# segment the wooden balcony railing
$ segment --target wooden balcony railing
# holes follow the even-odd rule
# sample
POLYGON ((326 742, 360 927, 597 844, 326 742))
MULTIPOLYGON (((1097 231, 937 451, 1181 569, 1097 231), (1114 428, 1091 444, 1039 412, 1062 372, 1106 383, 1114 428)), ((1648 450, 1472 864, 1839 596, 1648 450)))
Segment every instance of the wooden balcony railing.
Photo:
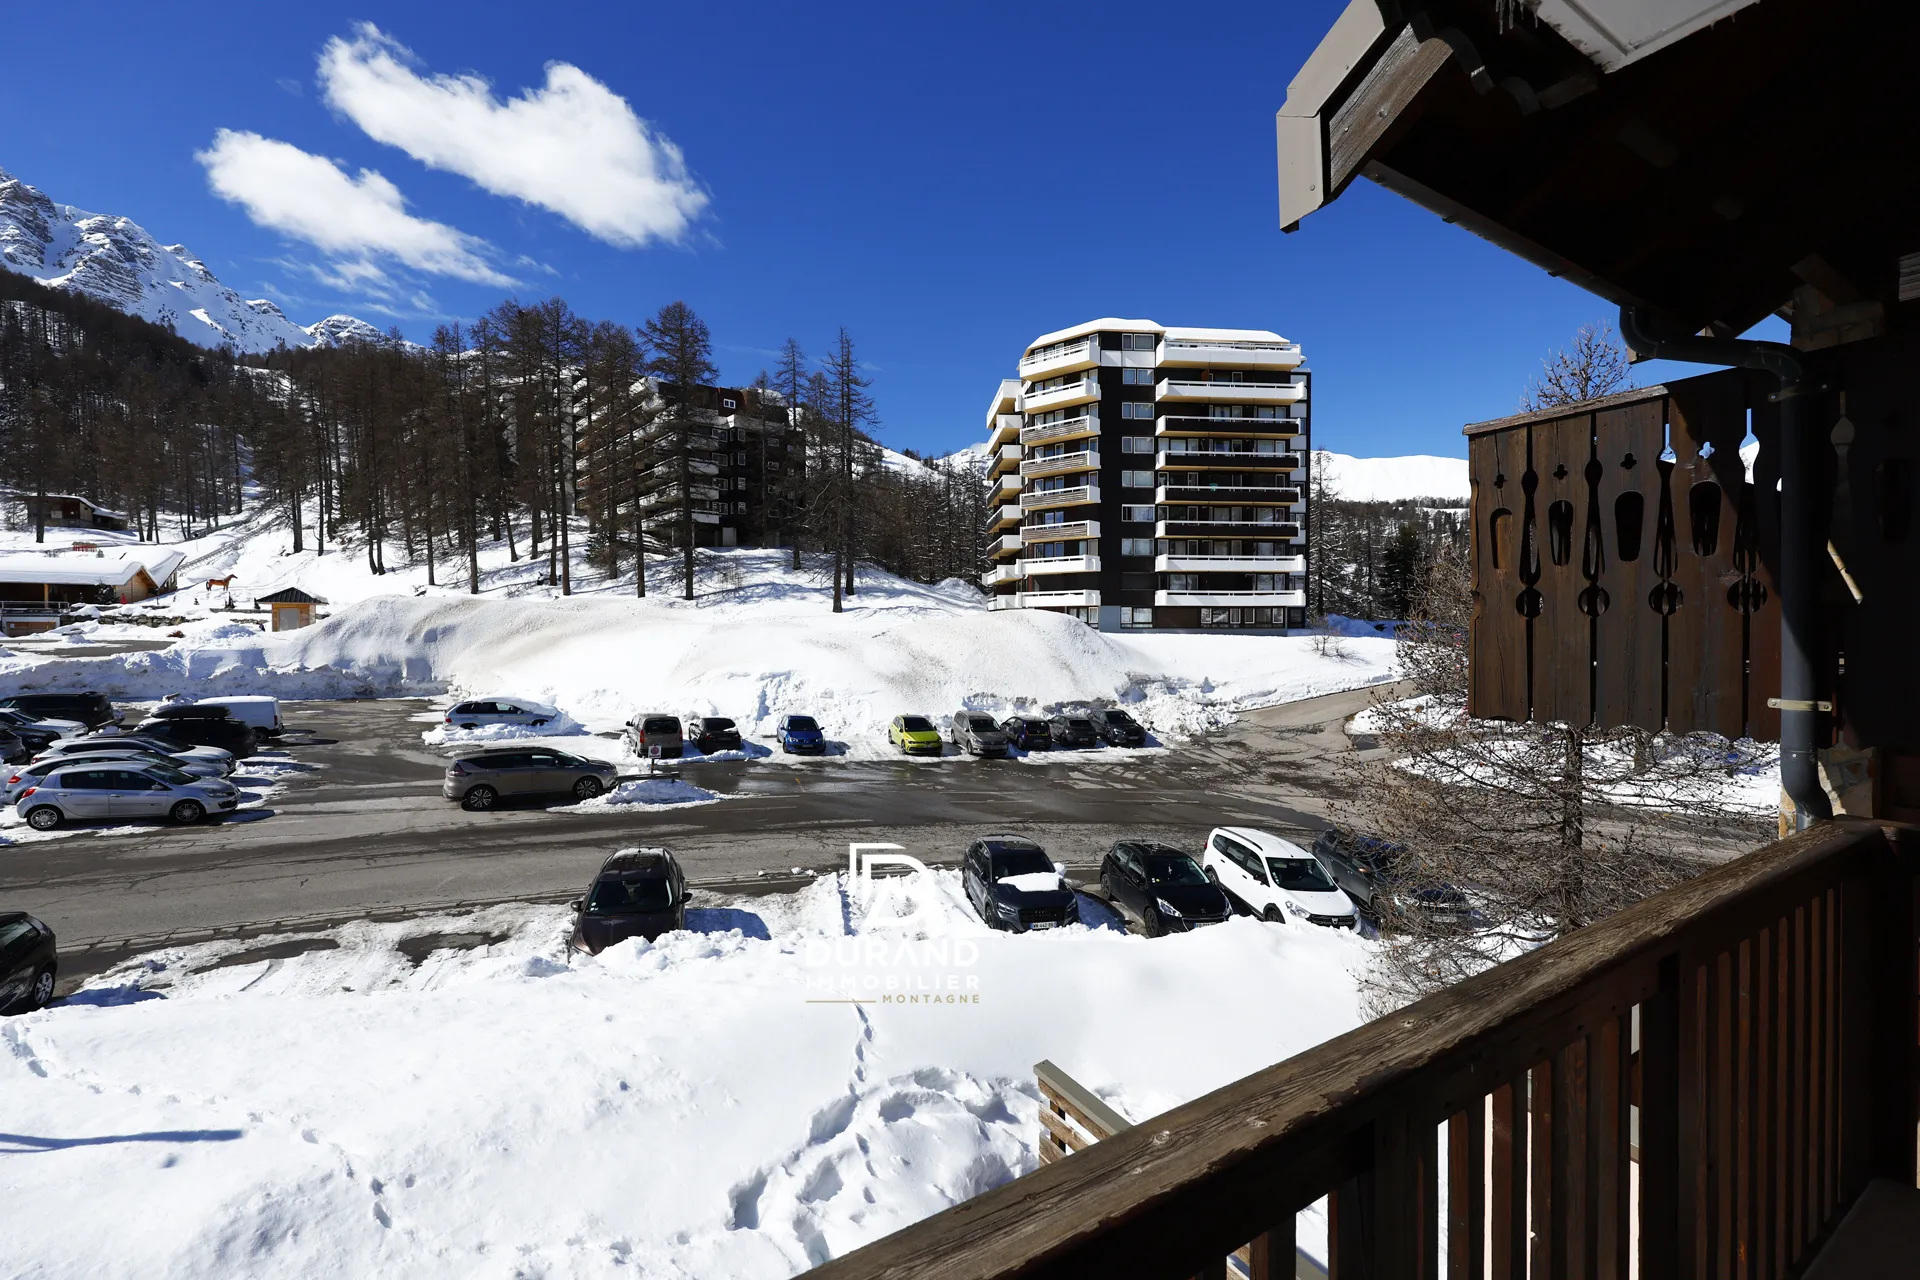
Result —
POLYGON ((1121 1132, 819 1268, 820 1280, 1225 1276, 1227 1256, 1244 1246, 1254 1280, 1283 1273, 1294 1256, 1295 1213, 1326 1196, 1332 1277, 1580 1277, 1613 1280, 1687 1277, 1798 1275, 1872 1178, 1912 1189, 1916 1174, 1916 891, 1920 828, 1830 822, 1715 869, 1603 921, 1190 1103, 1121 1132))

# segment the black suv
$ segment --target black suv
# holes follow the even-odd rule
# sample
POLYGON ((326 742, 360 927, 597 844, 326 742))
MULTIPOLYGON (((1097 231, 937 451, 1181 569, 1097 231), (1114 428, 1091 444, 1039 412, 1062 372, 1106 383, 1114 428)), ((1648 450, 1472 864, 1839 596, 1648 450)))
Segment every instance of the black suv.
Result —
POLYGON ((1080 922, 1077 899, 1042 846, 1019 836, 1001 835, 974 841, 967 849, 962 866, 963 887, 972 905, 989 927, 1020 932, 1058 927, 1080 922))
POLYGON ((227 715, 224 708, 201 707, 197 715, 152 716, 136 725, 136 733, 157 741, 219 748, 229 752, 238 759, 254 755, 258 749, 258 742, 252 726, 227 715), (218 715, 206 714, 218 710, 218 715))
POLYGON ((0 912, 0 1014, 29 1012, 44 1006, 52 999, 57 971, 57 953, 55 935, 44 923, 27 914, 18 912, 0 912))
POLYGON ((9 707, 39 715, 78 721, 96 729, 104 725, 121 723, 124 714, 114 709, 104 694, 93 691, 77 693, 18 694, 0 699, 0 707, 9 707))
POLYGON ((1146 746, 1146 733, 1143 727, 1124 710, 1111 709, 1091 711, 1088 716, 1099 739, 1106 744, 1118 747, 1137 748, 1146 746))
POLYGON ((1100 739, 1098 731, 1090 717, 1083 713, 1054 715, 1049 722, 1052 744, 1058 747, 1093 747, 1099 745, 1100 739))
POLYGON ((1315 841, 1311 853, 1363 915, 1377 923, 1391 912, 1417 913, 1428 924, 1446 930, 1472 928, 1480 919, 1465 894, 1452 885, 1408 882, 1404 877, 1405 846, 1339 828, 1322 831, 1315 841))
POLYGON ((664 848, 633 848, 617 852, 604 862, 584 896, 571 903, 577 919, 568 946, 594 954, 627 938, 641 937, 651 941, 667 932, 685 928, 685 904, 690 895, 682 869, 672 852, 664 848))
POLYGON ((738 751, 742 749, 741 736, 734 721, 729 718, 714 716, 688 717, 685 723, 685 741, 692 743, 701 754, 710 755, 720 751, 738 751))
POLYGON ((1103 890, 1115 907, 1140 920, 1145 934, 1152 937, 1225 921, 1233 912, 1226 892, 1211 880, 1190 855, 1172 847, 1148 841, 1118 841, 1110 849, 1102 863, 1100 878, 1103 890))

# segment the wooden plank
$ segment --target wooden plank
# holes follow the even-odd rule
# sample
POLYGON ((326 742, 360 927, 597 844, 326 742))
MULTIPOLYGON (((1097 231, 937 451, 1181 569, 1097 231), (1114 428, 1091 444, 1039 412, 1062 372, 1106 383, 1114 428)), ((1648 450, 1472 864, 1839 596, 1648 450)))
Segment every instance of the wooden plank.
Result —
POLYGON ((1755 986, 1758 957, 1758 938, 1743 940, 1734 955, 1734 1092, 1728 1104, 1733 1109, 1733 1164, 1730 1174, 1733 1192, 1735 1274, 1744 1278, 1755 1274, 1757 1220, 1754 1204, 1757 1060, 1755 986))
POLYGON ((1366 1170, 1342 1182, 1329 1193, 1329 1277, 1333 1280, 1373 1280, 1379 1273, 1372 1264, 1376 1240, 1373 1225, 1375 1219, 1374 1206, 1377 1189, 1373 1170, 1366 1170))
POLYGON ((1833 1224, 1843 1204, 1838 1174, 1840 1152, 1838 1056, 1841 1040, 1839 997, 1840 921, 1841 898, 1838 888, 1830 888, 1825 895, 1826 928, 1822 969, 1824 1018, 1822 1079, 1824 1084, 1822 1095, 1822 1157, 1823 1222, 1833 1224))
POLYGON ((1679 1280, 1683 1273, 1680 1245, 1680 1116, 1682 1108, 1679 1072, 1680 1040, 1680 972, 1676 957, 1663 963, 1661 989, 1640 1005, 1640 1159, 1639 1214, 1640 1230, 1638 1275, 1641 1280, 1679 1280))
POLYGON ((1360 83, 1337 107, 1327 122, 1328 194, 1341 189, 1428 81, 1452 56, 1450 47, 1438 37, 1418 38, 1409 24, 1394 38, 1369 67, 1360 83))
POLYGON ((1808 1066, 1807 984, 1808 944, 1805 906, 1795 909, 1790 918, 1792 969, 1792 985, 1789 995, 1789 1037, 1790 1053, 1787 1098, 1789 1114, 1789 1199, 1787 1203, 1789 1262, 1799 1261, 1812 1233, 1805 1214, 1806 1196, 1805 1187, 1807 1136, 1805 1097, 1808 1066))
POLYGON ((1604 1020, 1592 1042, 1594 1057, 1589 1070, 1590 1087, 1589 1128, 1593 1167, 1591 1274, 1599 1280, 1628 1280, 1631 1258, 1631 1207, 1630 1019, 1623 1015, 1604 1020))
POLYGON ((1734 1194, 1736 1183, 1733 1153, 1734 1143, 1732 1102, 1734 1075, 1733 953, 1722 951, 1706 966, 1706 978, 1712 993, 1711 1018, 1707 1029, 1711 1048, 1710 1086, 1705 1099, 1709 1109, 1711 1146, 1709 1152, 1711 1267, 1720 1280, 1734 1280, 1734 1194))
POLYGON ((1044 1105, 1038 1113, 1044 1133, 1062 1148, 1062 1153, 1081 1150, 1093 1145, 1085 1136, 1075 1131, 1067 1120, 1048 1107, 1044 1105))
POLYGON ((1058 1103, 1069 1117, 1081 1125, 1095 1138, 1107 1138, 1132 1127, 1132 1123, 1050 1061, 1043 1060, 1034 1066, 1037 1085, 1044 1096, 1058 1103))
POLYGON ((1567 1044, 1553 1059, 1552 1136, 1552 1274, 1575 1280, 1590 1280, 1593 1274, 1590 1247, 1591 1217, 1590 1194, 1594 1190, 1590 1175, 1588 1058, 1590 1038, 1582 1036, 1567 1044))
POLYGON ((1592 415, 1582 412, 1532 427, 1531 465, 1536 485, 1533 502, 1539 550, 1541 610, 1532 627, 1533 719, 1582 726, 1591 722, 1591 621, 1579 604, 1587 583, 1582 571, 1582 540, 1590 501, 1585 469, 1592 456, 1592 415))
POLYGON ((1669 400, 1670 442, 1676 461, 1670 478, 1676 525, 1676 564, 1673 581, 1681 590, 1681 604, 1668 623, 1668 722, 1674 733, 1707 730, 1737 739, 1744 729, 1744 642, 1741 610, 1728 594, 1740 581, 1733 563, 1740 493, 1721 481, 1745 475, 1738 450, 1746 429, 1746 373, 1736 369, 1671 383, 1669 400))
POLYGON ((1790 1177, 1792 1130, 1790 1095, 1792 1072, 1792 1005, 1793 963, 1792 924, 1790 915, 1783 915, 1773 926, 1776 976, 1773 997, 1773 1039, 1774 1083, 1769 1113, 1774 1155, 1771 1192, 1775 1275, 1785 1275, 1790 1271, 1794 1257, 1791 1220, 1790 1177))
POLYGON ((1634 725, 1658 733, 1663 727, 1664 656, 1663 618, 1653 610, 1647 597, 1655 581, 1652 552, 1659 479, 1658 458, 1664 446, 1666 407, 1663 397, 1603 411, 1595 417, 1596 454, 1602 466, 1598 497, 1606 551, 1597 584, 1606 594, 1607 608, 1597 618, 1595 633, 1596 722, 1605 728, 1634 725))
POLYGON ((1871 863, 1872 911, 1863 922, 1872 941, 1869 1002, 1863 1013, 1872 1029, 1869 1045, 1869 1091, 1873 1144, 1870 1173, 1910 1186, 1916 1183, 1915 1131, 1920 1122, 1920 1103, 1915 1084, 1920 1075, 1920 980, 1917 976, 1915 937, 1920 924, 1920 905, 1915 901, 1920 885, 1912 870, 1920 861, 1920 838, 1912 828, 1891 828, 1888 833, 1893 847, 1888 856, 1871 863))
POLYGON ((1528 1155, 1531 1178, 1531 1200, 1529 1208, 1531 1243, 1529 1258, 1530 1275, 1537 1277, 1562 1274, 1564 1269, 1554 1266, 1556 1249, 1563 1237, 1558 1229, 1561 1209, 1556 1199, 1554 1181, 1556 1127, 1554 1123, 1554 1099, 1559 1085, 1550 1062, 1543 1061, 1532 1068, 1528 1075, 1528 1155))
POLYGON ((1470 635, 1469 705, 1474 716, 1524 722, 1528 715, 1527 623, 1515 606, 1522 587, 1519 571, 1524 500, 1521 483, 1526 467, 1527 433, 1523 430, 1477 437, 1470 444, 1471 517, 1475 602, 1470 635))
POLYGON ((1491 1262, 1493 1280, 1524 1280, 1526 1273, 1526 1251, 1528 1235, 1527 1193, 1527 1144, 1524 1105, 1525 1079, 1497 1086, 1492 1095, 1491 1262))

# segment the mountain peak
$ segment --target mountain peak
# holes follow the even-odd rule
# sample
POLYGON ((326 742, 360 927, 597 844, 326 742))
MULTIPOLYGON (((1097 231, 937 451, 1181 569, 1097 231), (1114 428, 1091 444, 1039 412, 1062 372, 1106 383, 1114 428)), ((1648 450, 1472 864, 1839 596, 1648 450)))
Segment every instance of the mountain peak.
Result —
POLYGON ((378 328, 350 316, 332 316, 308 328, 294 323, 270 300, 243 300, 182 244, 163 245, 128 216, 96 214, 57 202, 0 168, 0 265, 50 286, 73 290, 124 312, 171 328, 189 341, 208 347, 231 346, 241 353, 262 353, 280 347, 335 345, 346 335, 381 337, 378 328))

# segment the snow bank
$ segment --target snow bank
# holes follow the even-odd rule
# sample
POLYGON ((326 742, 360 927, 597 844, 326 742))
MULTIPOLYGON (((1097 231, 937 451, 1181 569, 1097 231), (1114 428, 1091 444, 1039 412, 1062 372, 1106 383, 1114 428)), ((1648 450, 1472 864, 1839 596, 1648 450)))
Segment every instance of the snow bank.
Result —
MULTIPOLYGON (((965 908, 956 874, 940 871, 882 891, 927 905, 924 931, 881 931, 831 875, 798 894, 699 905, 684 932, 569 958, 565 909, 508 907, 457 917, 347 926, 309 944, 335 947, 266 959, 261 938, 159 952, 123 967, 52 1009, 0 1023, 0 1089, 8 1115, 0 1150, 33 1155, 7 1189, 8 1268, 46 1277, 617 1275, 786 1277, 1037 1167, 1034 1062, 1049 1057, 1133 1119, 1143 1120, 1358 1024, 1357 969, 1371 946, 1351 934, 1246 920, 1155 941, 1084 926, 1038 935, 990 934, 965 908), (469 951, 435 950, 449 933, 493 942, 469 951), (1183 1034, 1142 1037, 1139 1028, 1164 1024, 1183 1034)), ((1317 1249, 1312 1219, 1303 1217, 1303 1243, 1317 1249)))
POLYGON ((654 806, 678 806, 713 803, 723 798, 719 795, 678 778, 649 778, 622 783, 599 797, 570 806, 571 809, 584 810, 635 805, 654 806))
POLYGON ((1468 461, 1461 458, 1416 455, 1384 458, 1362 458, 1317 450, 1310 461, 1337 498, 1353 501, 1390 502, 1429 498, 1446 500, 1465 506, 1470 495, 1468 461))

